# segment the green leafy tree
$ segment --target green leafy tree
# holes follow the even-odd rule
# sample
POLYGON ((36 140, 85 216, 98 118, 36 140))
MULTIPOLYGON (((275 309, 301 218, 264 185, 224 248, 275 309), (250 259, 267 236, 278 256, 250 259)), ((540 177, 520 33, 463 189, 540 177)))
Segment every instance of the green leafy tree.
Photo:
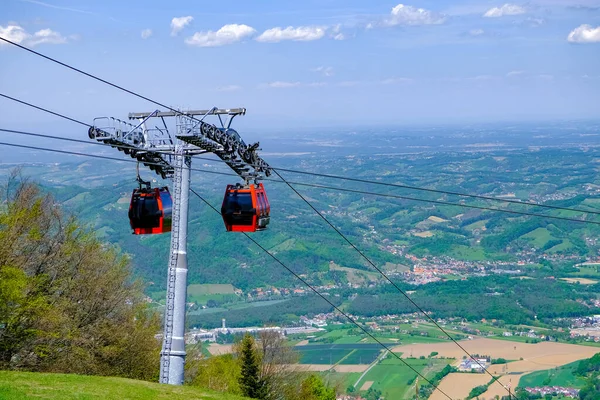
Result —
POLYGON ((596 372, 600 371, 600 353, 596 353, 593 357, 580 361, 577 368, 575 372, 577 375, 584 376, 591 372, 596 372))
POLYGON ((596 376, 597 377, 592 377, 588 379, 586 386, 580 390, 579 395, 579 400, 596 400, 600 399, 600 379, 596 376))
POLYGON ((468 399, 479 398, 477 397, 487 391, 488 387, 487 385, 481 385, 473 388, 470 392, 467 397, 468 399))
POLYGON ((379 390, 372 388, 368 388, 370 389, 366 392, 365 397, 368 400, 379 400, 382 395, 382 392, 379 390))
POLYGON ((300 392, 300 398, 306 400, 336 400, 336 395, 334 388, 329 388, 325 385, 320 377, 314 374, 312 374, 302 381, 300 392))
MULTIPOLYGON (((241 368, 240 364, 233 354, 227 354, 219 356, 215 356, 205 359, 200 359, 196 366, 195 376, 188 383, 192 385, 211 389, 212 390, 234 394, 241 395, 242 391, 240 386, 241 372, 241 368)), ((190 356, 193 356, 193 352, 188 352, 186 363, 186 367, 194 364, 193 360, 190 360, 190 356)))
POLYGON ((38 186, 15 178, 10 181, 1 203, 6 204, 0 211, 0 319, 0 368, 117 376, 153 380, 157 378, 160 343, 153 337, 160 329, 158 315, 148 312, 140 283, 132 279, 128 261, 113 248, 100 242, 92 231, 79 225, 75 219, 64 216, 52 197, 43 194, 38 186))

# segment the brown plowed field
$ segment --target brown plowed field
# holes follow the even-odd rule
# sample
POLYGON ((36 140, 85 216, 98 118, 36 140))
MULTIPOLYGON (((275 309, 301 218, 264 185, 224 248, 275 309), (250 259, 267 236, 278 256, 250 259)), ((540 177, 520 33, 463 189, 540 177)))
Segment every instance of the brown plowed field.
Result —
MULTIPOLYGON (((529 372, 548 369, 593 356, 596 352, 600 352, 600 348, 594 347, 551 342, 543 342, 532 344, 482 338, 466 341, 461 341, 460 344, 471 354, 489 355, 493 358, 504 358, 508 360, 517 360, 504 365, 493 365, 488 368, 489 372, 496 375, 503 375, 499 380, 506 386, 510 385, 513 390, 517 385, 521 376, 529 372)), ((427 356, 435 350, 439 353, 438 357, 451 357, 456 359, 455 365, 459 364, 465 354, 458 346, 451 342, 443 343, 420 344, 396 346, 393 352, 403 352, 402 357, 414 357, 427 356)), ((440 388, 454 398, 465 398, 473 387, 487 383, 492 378, 487 374, 457 374, 448 374, 440 384, 440 388)), ((506 389, 495 382, 479 399, 491 399, 497 395, 507 395, 506 389)), ((433 400, 446 398, 440 393, 435 391, 431 398, 433 400)))

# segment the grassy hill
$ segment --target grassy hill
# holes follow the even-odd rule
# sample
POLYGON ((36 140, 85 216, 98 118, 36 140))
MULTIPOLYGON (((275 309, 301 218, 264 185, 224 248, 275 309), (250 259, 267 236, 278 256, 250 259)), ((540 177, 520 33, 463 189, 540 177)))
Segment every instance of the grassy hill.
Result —
POLYGON ((58 399, 63 400, 76 399, 80 400, 97 399, 127 399, 135 400, 150 399, 154 400, 164 399, 174 400, 181 399, 241 400, 245 398, 222 393, 209 391, 204 389, 184 386, 173 386, 121 378, 76 375, 72 374, 49 374, 6 371, 0 371, 0 400, 42 399, 58 399))
MULTIPOLYGON (((332 191, 317 187, 302 189, 316 207, 378 265, 410 263, 395 251, 422 257, 449 257, 468 262, 502 261, 516 263, 525 259, 531 260, 527 267, 518 267, 527 274, 562 277, 575 271, 566 264, 579 262, 600 250, 600 225, 503 214, 496 211, 459 207, 460 201, 469 206, 503 208, 514 211, 581 218, 582 212, 541 210, 522 204, 501 203, 434 193, 399 191, 394 194, 436 203, 368 196, 357 193, 332 191), (581 260, 568 259, 563 263, 560 258, 581 255, 581 260), (547 260, 545 268, 538 268, 539 260, 547 260), (457 205, 440 204, 441 200, 457 205)), ((357 157, 353 162, 328 154, 279 158, 273 161, 282 167, 322 173, 326 172, 370 180, 526 202, 534 202, 598 212, 600 208, 600 182, 596 170, 600 154, 600 149, 547 149, 533 153, 526 148, 521 150, 485 152, 444 152, 357 157)), ((99 176, 98 172, 107 168, 104 161, 87 160, 83 162, 30 166, 25 168, 25 175, 41 182, 64 208, 98 231, 102 238, 130 254, 136 274, 148 283, 147 294, 159 301, 164 298, 170 235, 132 236, 127 219, 127 208, 134 182, 134 165, 126 166, 117 174, 99 176)), ((310 282, 319 285, 333 283, 346 285, 369 268, 353 250, 342 245, 337 234, 323 224, 319 217, 287 187, 269 184, 269 198, 272 205, 271 223, 268 230, 256 234, 255 238, 297 273, 306 275, 310 282), (330 268, 330 261, 347 270, 330 268)), ((195 197, 190 202, 190 215, 188 252, 190 284, 228 284, 245 291, 264 286, 291 287, 298 281, 241 236, 227 233, 220 217, 195 197)), ((192 186, 217 207, 222 201, 224 184, 230 181, 222 177, 197 172, 192 186)), ((208 292, 190 289, 190 298, 204 305, 209 299, 221 303, 235 298, 228 292, 208 292)), ((347 189, 377 191, 373 187, 346 182, 347 189)), ((305 177, 307 183, 329 184, 328 180, 305 177)), ((0 177, 8 175, 11 165, 1 165, 0 177)), ((598 216, 587 214, 586 220, 598 221, 598 216)), ((363 144, 372 142, 370 136, 363 144)))

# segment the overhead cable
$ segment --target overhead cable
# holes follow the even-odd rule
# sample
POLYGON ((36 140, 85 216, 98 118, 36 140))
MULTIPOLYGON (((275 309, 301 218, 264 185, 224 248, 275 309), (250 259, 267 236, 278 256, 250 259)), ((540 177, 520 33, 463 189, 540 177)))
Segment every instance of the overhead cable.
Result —
POLYGON ((491 376, 494 381, 497 382, 506 389, 510 396, 510 390, 503 384, 491 373, 481 364, 479 360, 474 357, 455 339, 425 311, 403 290, 394 282, 368 257, 355 245, 334 225, 320 212, 299 192, 276 171, 275 170, 276 175, 291 189, 318 215, 347 243, 370 265, 401 294, 422 314, 428 319, 455 344, 470 358, 478 364, 487 374, 491 376))
MULTIPOLYGON (((518 200, 508 199, 499 199, 491 196, 479 195, 450 191, 418 187, 407 185, 388 183, 356 178, 346 177, 335 175, 315 173, 314 172, 300 171, 282 168, 276 168, 270 167, 282 171, 317 176, 334 179, 339 179, 371 184, 388 186, 412 190, 451 195, 494 201, 546 208, 559 210, 580 211, 587 212, 582 210, 574 210, 563 207, 544 204, 523 202, 518 200)), ((0 37, 1 40, 55 63, 96 80, 132 95, 179 114, 186 115, 180 110, 175 109, 162 103, 130 90, 65 63, 7 39, 0 37)), ((201 122, 201 120, 191 115, 187 115, 190 119, 201 122)), ((57 112, 52 114, 60 116, 57 112)), ((9 96, 4 95, 2 96, 8 98, 9 96)), ((256 165, 248 164, 254 167, 256 165)), ((24 104, 26 102, 19 101, 24 104)))
MULTIPOLYGON (((516 215, 527 216, 573 222, 600 225, 600 221, 595 221, 566 217, 556 216, 519 211, 464 204, 438 200, 431 200, 399 195, 365 191, 303 182, 298 182, 288 181, 290 184, 321 189, 360 194, 372 196, 383 197, 441 205, 475 209, 486 211, 498 212, 516 215)), ((136 163, 139 161, 132 159, 126 159, 80 152, 52 149, 44 147, 2 142, 0 142, 0 145, 67 154, 78 156, 86 156, 95 158, 136 163)), ((82 140, 34 133, 9 129, 0 128, 0 131, 31 136, 95 145, 106 146, 111 145, 97 142, 88 142, 82 140)), ((238 178, 237 174, 206 170, 192 167, 190 170, 216 175, 232 176, 238 178)), ((278 183, 285 183, 284 181, 271 178, 265 178, 262 180, 278 183)), ((155 165, 159 166, 162 164, 144 161, 148 165, 155 165)))
MULTIPOLYGON (((246 232, 242 232, 244 235, 271 258, 285 269, 312 291, 328 303, 332 307, 377 343, 414 372, 432 386, 436 390, 437 390, 448 398, 452 400, 452 398, 437 386, 435 385, 422 374, 402 358, 389 347, 383 343, 372 334, 368 330, 349 315, 338 307, 330 300, 289 267, 246 232)), ((222 215, 214 206, 193 189, 189 190, 219 215, 222 215)))

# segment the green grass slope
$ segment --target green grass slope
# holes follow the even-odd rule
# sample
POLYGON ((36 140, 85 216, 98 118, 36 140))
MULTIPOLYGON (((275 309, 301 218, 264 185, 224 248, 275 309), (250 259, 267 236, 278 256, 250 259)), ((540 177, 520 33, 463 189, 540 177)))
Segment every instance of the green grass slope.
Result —
POLYGON ((580 360, 572 363, 564 365, 560 367, 546 370, 538 371, 525 375, 519 381, 519 387, 551 386, 558 386, 579 388, 583 388, 586 382, 584 378, 576 376, 573 373, 578 367, 580 360))
POLYGON ((245 398, 222 393, 209 391, 204 389, 184 386, 173 386, 121 378, 109 377, 86 376, 70 374, 51 374, 5 371, 0 371, 0 400, 45 399, 69 400, 73 399, 82 400, 101 399, 162 400, 192 399, 223 400, 242 400, 245 398))

